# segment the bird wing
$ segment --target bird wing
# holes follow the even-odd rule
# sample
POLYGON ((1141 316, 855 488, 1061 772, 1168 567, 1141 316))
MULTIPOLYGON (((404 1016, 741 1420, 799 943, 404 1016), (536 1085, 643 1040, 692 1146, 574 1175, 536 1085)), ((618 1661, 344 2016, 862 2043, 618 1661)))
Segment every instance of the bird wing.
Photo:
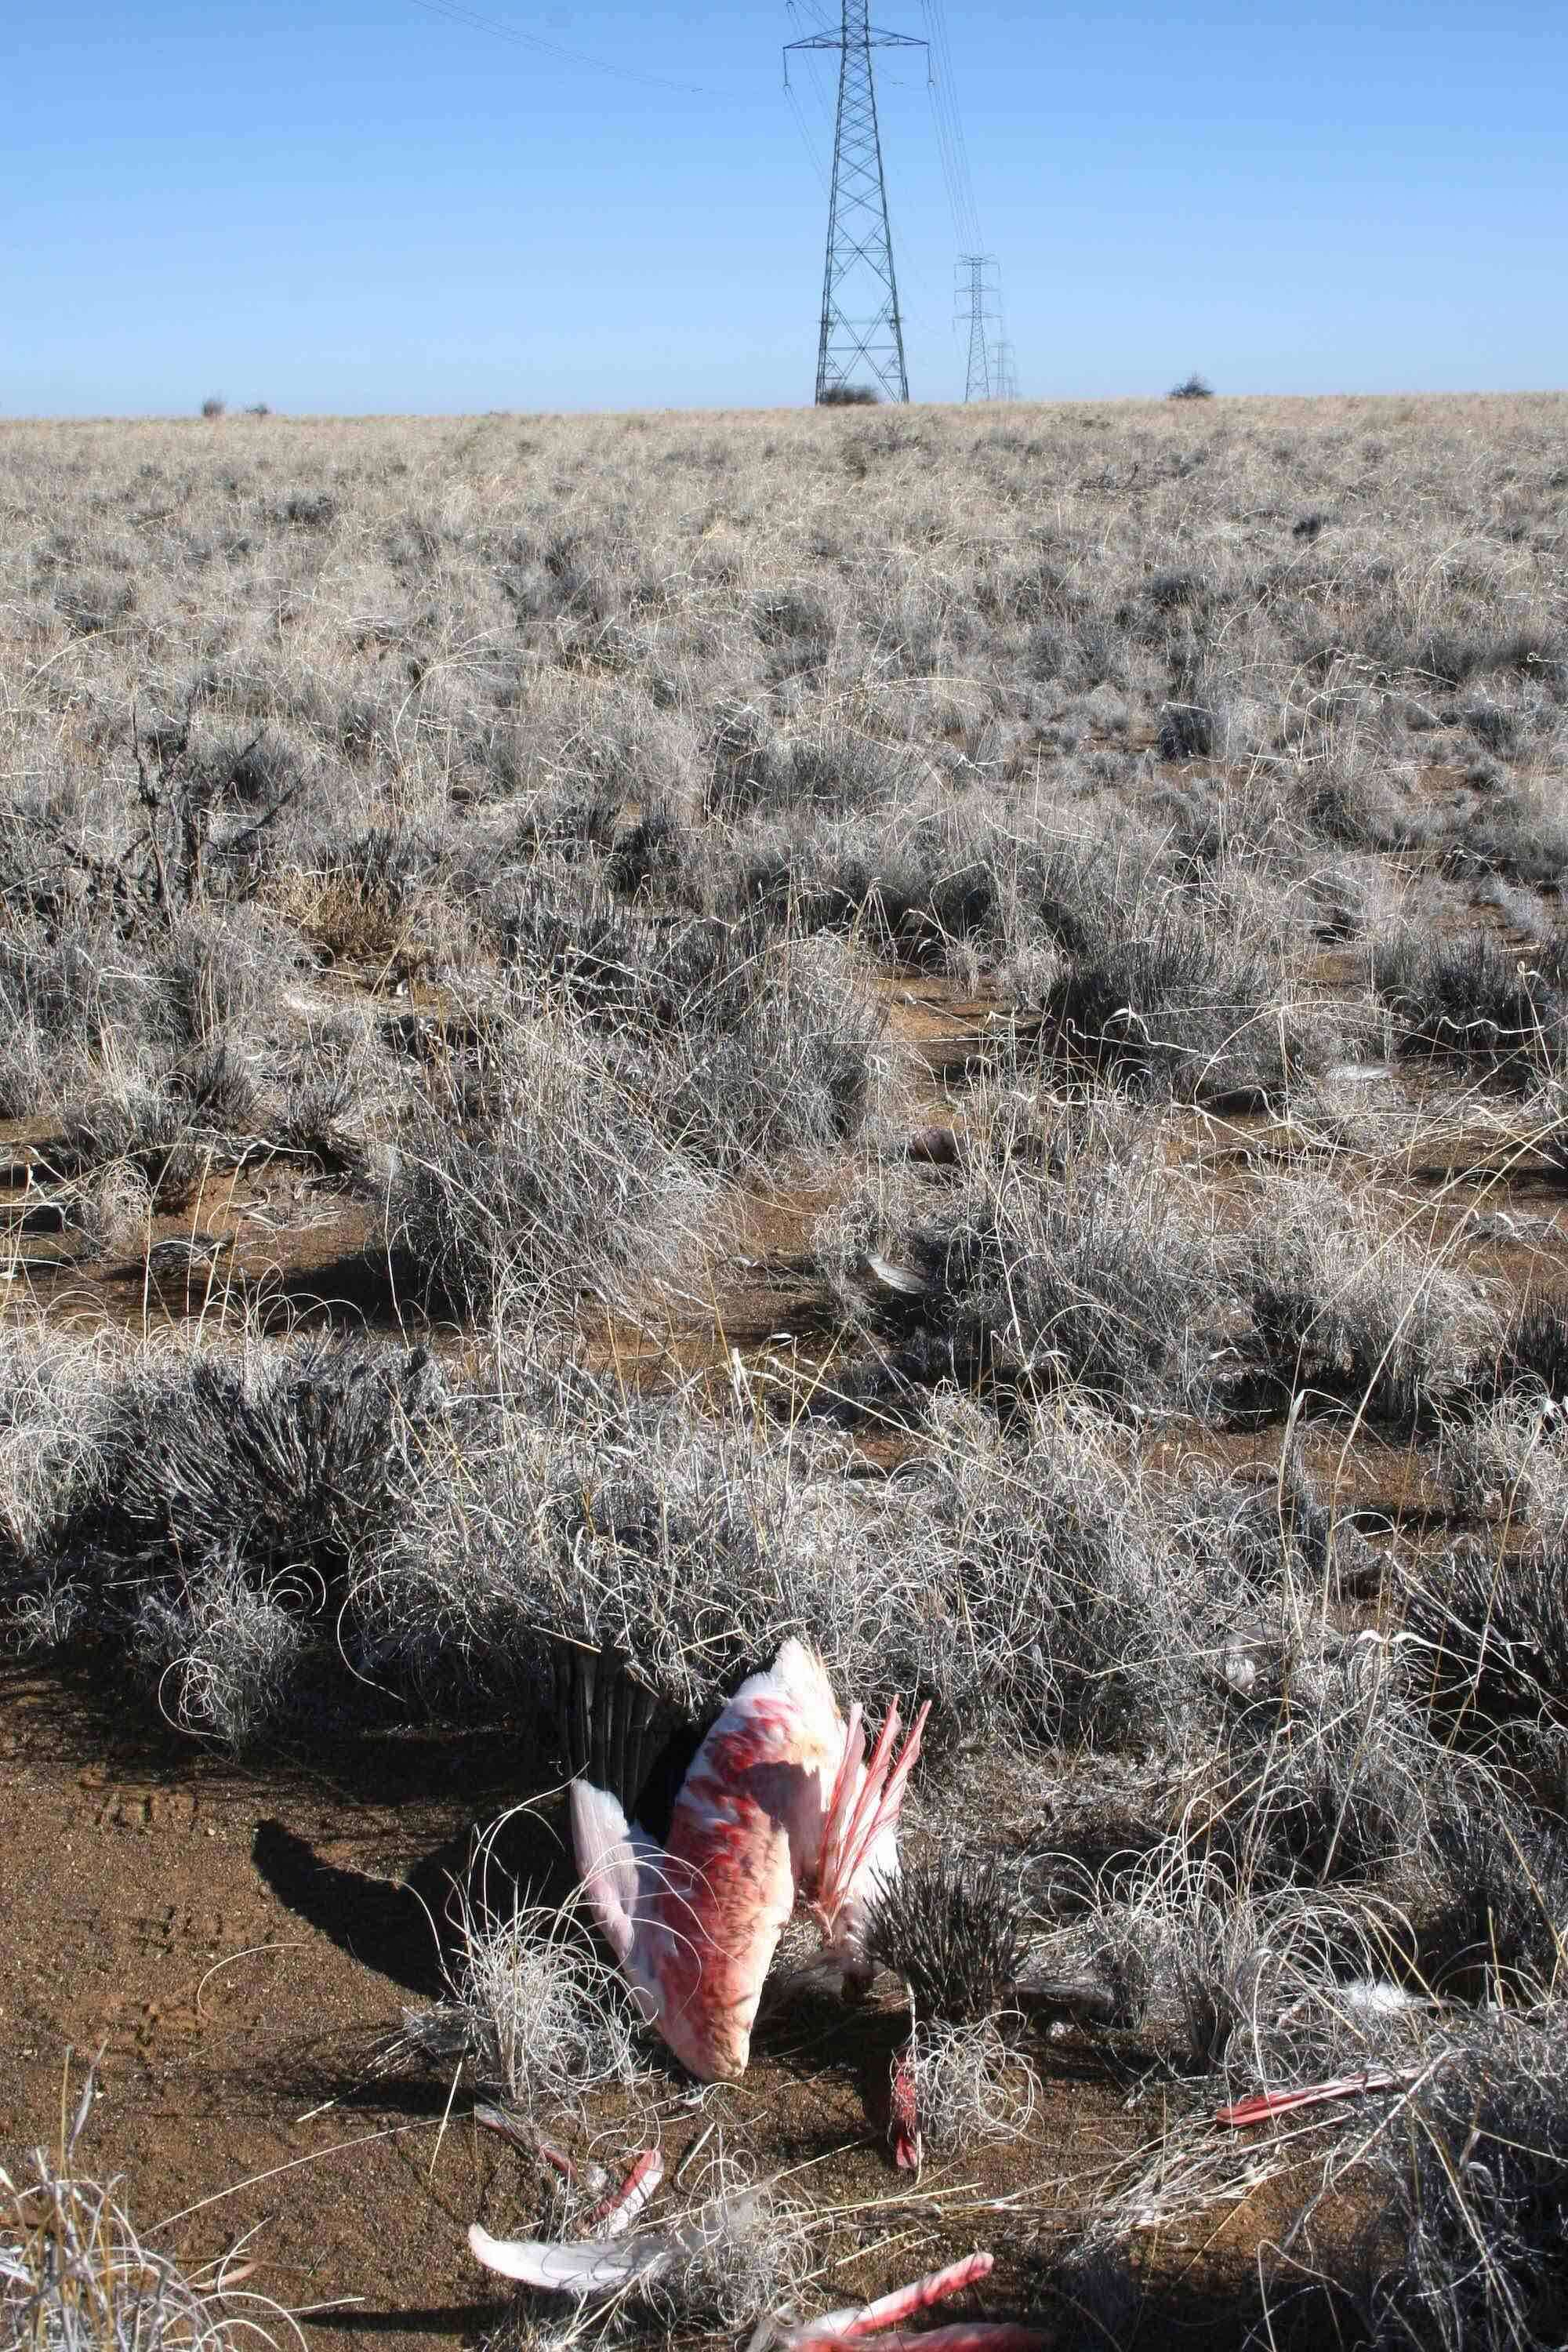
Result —
POLYGON ((689 1723, 676 1708, 642 1681, 629 1655, 608 1642, 596 1650, 584 1643, 561 1640, 552 1643, 557 1728, 568 1770, 613 1793, 629 1813, 646 1811, 649 1777, 666 1769, 667 1751, 673 1751, 675 1773, 671 1795, 699 1743, 702 1726, 689 1723))
POLYGON ((868 1760, 865 1758, 860 1704, 852 1706, 837 1774, 828 1798, 812 1902, 829 1949, 849 1959, 859 1948, 866 1904, 878 1884, 890 1884, 898 1875, 897 1832, 904 1789, 919 1754, 930 1701, 920 1706, 900 1749, 896 1748, 902 1720, 896 1702, 890 1706, 868 1760))
POLYGON ((589 1906, 626 1982, 637 1995, 650 2021, 658 2017, 661 2002, 658 1977, 658 1896, 668 1874, 663 1850, 637 1825, 628 1823, 618 1799, 581 1779, 570 1784, 569 1807, 574 1856, 589 1906))

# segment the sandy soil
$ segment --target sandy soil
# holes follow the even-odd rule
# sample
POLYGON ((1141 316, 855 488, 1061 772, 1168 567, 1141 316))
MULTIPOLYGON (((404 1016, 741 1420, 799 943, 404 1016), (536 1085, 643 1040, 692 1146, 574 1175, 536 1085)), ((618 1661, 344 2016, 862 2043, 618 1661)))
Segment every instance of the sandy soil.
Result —
MULTIPOLYGON (((477 2340, 505 2311, 464 2243, 468 2221, 525 2235, 539 2216, 539 2189, 522 2158, 472 2122, 468 2087, 378 2071, 374 2054, 405 2005, 439 1990, 440 1953, 432 1927, 468 1860, 470 1833, 530 1789, 522 1740, 493 1729, 467 1738, 372 1738, 344 1748, 334 1779, 279 1767, 251 1774, 205 1754, 103 1688, 11 1672, 0 1686, 0 1848, 7 1857, 0 1904, 0 2026, 7 2147, 55 2138, 67 2066, 99 2053, 100 2099, 82 2156, 103 2152, 124 2180, 127 2203, 192 2267, 243 2242, 256 2286, 314 2317, 310 2340, 322 2348, 365 2341, 434 2347, 477 2340)), ((1161 2121, 1127 2109, 1127 2087, 1076 2034, 1037 2049, 1047 2098, 1023 2146, 929 2165, 918 2187, 894 2169, 885 2141, 889 2062, 905 2029, 901 2010, 808 2002, 781 2009, 760 2035, 754 2064, 741 2085, 700 2095, 655 2066, 649 2115, 595 2108, 603 2155, 623 2154, 652 2127, 671 2174, 698 2142, 743 2150, 761 2169, 795 2173, 801 2196, 838 2210, 822 2247, 824 2303, 848 2301, 989 2241, 995 2198, 1021 2204, 1040 2246, 1080 2218, 1095 2180, 1161 2121)), ((564 1892, 553 1806, 500 1848, 500 1861, 547 1890, 564 1892)), ((1027 2284, 1016 2245, 986 2298, 993 2310, 1015 2308, 1027 2284)))

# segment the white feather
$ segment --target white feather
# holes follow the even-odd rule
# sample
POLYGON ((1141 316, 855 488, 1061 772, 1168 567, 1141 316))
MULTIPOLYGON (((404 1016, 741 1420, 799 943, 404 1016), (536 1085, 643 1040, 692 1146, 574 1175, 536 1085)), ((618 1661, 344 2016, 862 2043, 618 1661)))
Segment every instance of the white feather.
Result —
POLYGON ((500 2274, 545 2291, 592 2296, 614 2294, 639 2276, 657 2275, 669 2265, 675 2250, 672 2241, 662 2233, 646 2233, 619 2242, 593 2240, 572 2242, 500 2241, 476 2223, 469 2226, 468 2241, 472 2252, 484 2266, 500 2274))
POLYGON ((716 2200, 667 2229, 644 2231, 620 2241, 590 2240, 569 2242, 498 2241, 476 2223, 469 2226, 468 2243, 477 2259, 491 2271, 540 2289, 587 2297, 616 2294, 634 2281, 659 2278, 678 2258, 694 2255, 712 2248, 731 2232, 742 2237, 757 2224, 755 2195, 748 2191, 716 2200))
POLYGON ((595 1917, 617 1959, 624 1967, 631 1953, 635 1936, 639 1882, 638 1865, 625 1812, 614 1796, 580 1779, 573 1780, 568 1798, 575 1861, 595 1917))
POLYGON ((589 1906, 647 2021, 658 2018, 659 2001, 655 1958, 649 1948, 649 1929, 658 1913, 654 1896, 667 1872, 664 1850, 636 1823, 628 1825, 623 1808, 614 1796, 580 1779, 570 1784, 569 1809, 574 1853, 589 1906))

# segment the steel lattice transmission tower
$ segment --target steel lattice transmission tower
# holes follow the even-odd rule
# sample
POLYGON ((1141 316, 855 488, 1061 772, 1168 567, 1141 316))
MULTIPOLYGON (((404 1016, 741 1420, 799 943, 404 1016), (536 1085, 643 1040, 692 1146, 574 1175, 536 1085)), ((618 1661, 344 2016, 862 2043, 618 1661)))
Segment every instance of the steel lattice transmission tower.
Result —
POLYGON ((816 402, 855 386, 858 370, 868 369, 878 388, 894 402, 908 403, 909 389, 888 213, 871 53, 876 47, 927 47, 922 40, 873 29, 868 23, 868 0, 843 0, 840 33, 822 34, 785 45, 786 67, 790 51, 839 50, 840 67, 816 388, 816 402))
POLYGON ((957 265, 958 323, 967 325, 969 333, 965 403, 1000 396, 1000 385, 993 381, 993 352, 996 348, 988 339, 988 330, 998 326, 1000 289, 994 257, 977 253, 961 254, 957 265))

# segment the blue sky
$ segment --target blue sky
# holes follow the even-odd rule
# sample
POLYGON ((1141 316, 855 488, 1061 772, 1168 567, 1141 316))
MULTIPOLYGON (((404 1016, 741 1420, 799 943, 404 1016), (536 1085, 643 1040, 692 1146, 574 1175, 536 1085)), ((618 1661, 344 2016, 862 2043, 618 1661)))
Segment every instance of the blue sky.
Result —
MULTIPOLYGON (((0 414, 189 413, 208 392, 293 413, 721 406, 795 403, 811 397, 831 137, 829 74, 795 69, 809 148, 781 89, 780 50, 828 0, 471 2, 477 14, 623 72, 508 40, 408 0, 12 0, 0 26, 0 414)), ((945 0, 956 91, 985 247, 997 254, 1021 392, 1038 398, 1160 393, 1194 367, 1234 392, 1543 387, 1568 383, 1568 12, 1552 0, 1327 0, 1312 13, 1272 0, 1172 0, 1058 8, 1037 0, 945 0)), ((964 350, 952 325, 954 233, 921 62, 886 57, 879 96, 913 397, 961 397, 964 350)), ((921 0, 872 0, 876 23, 923 34, 921 0)))

